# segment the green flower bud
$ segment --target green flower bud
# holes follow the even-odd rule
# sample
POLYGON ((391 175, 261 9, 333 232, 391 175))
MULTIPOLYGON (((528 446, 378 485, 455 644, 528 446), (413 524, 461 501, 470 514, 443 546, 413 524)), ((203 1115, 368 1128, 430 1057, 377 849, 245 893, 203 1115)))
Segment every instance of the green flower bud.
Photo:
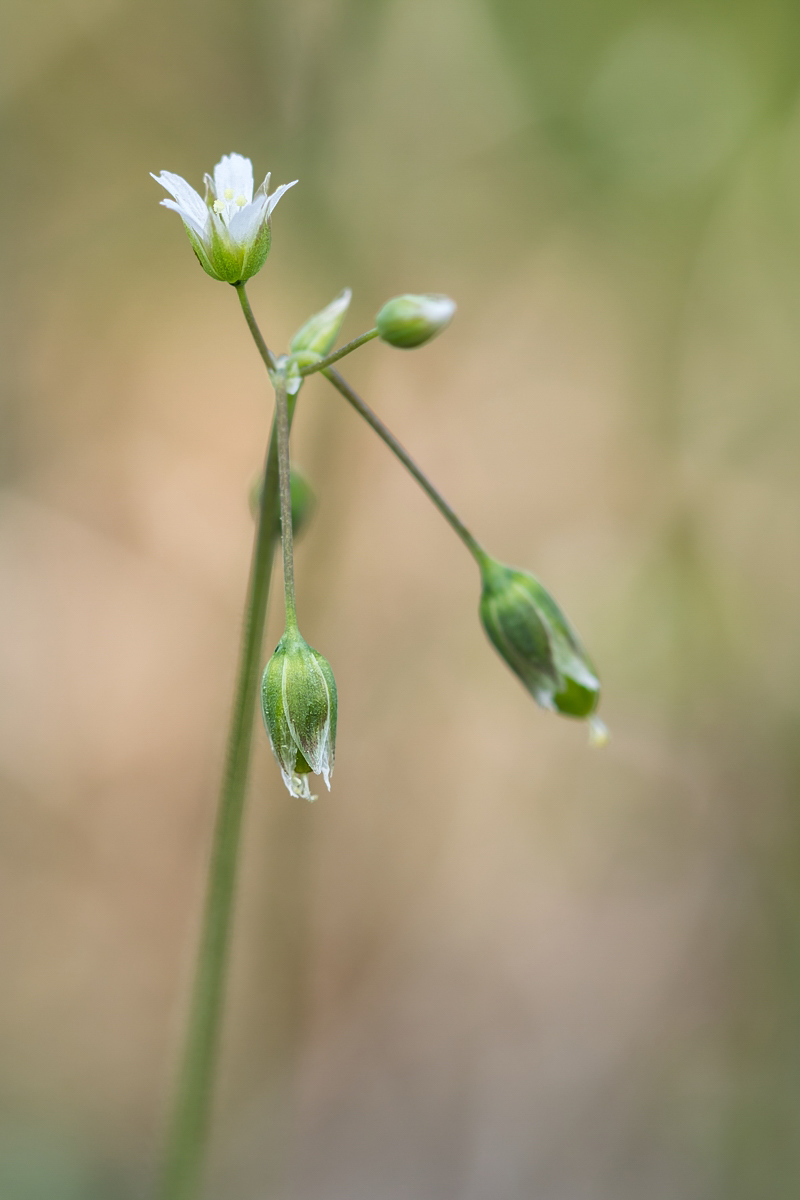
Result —
POLYGON ((456 302, 443 295, 421 295, 405 294, 389 300, 376 316, 376 323, 381 339, 398 348, 414 348, 437 336, 451 321, 456 310, 456 302))
POLYGON ((333 349, 350 303, 352 292, 348 287, 342 291, 327 307, 314 315, 295 333, 290 343, 290 349, 293 354, 307 353, 324 357, 333 349))
POLYGON ((273 753, 279 765, 284 782, 291 795, 313 801, 308 782, 308 773, 322 774, 326 785, 330 791, 330 777, 333 772, 337 718, 337 692, 333 673, 326 659, 307 644, 297 630, 285 632, 264 672, 262 683, 262 713, 273 753))
MULTIPOLYGON (((534 576, 488 559, 481 569, 483 587, 479 611, 485 631, 497 650, 534 698, 543 707, 575 718, 590 718, 599 701, 600 685, 593 665, 575 632, 554 600, 534 576)), ((593 744, 600 744, 601 723, 596 718, 591 729, 593 744)))
MULTIPOLYGON (((290 478, 291 504, 293 534, 295 539, 304 532, 316 505, 316 496, 309 482, 296 466, 292 466, 290 478)), ((263 476, 259 476, 253 482, 249 498, 251 514, 256 520, 260 509, 263 486, 263 476)), ((279 513, 276 517, 276 537, 280 537, 280 518, 279 513)))

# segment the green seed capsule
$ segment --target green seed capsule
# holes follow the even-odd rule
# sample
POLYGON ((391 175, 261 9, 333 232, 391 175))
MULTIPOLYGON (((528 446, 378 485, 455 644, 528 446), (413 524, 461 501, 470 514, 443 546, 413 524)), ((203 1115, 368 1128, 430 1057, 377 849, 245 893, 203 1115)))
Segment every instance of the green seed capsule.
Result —
POLYGON ((266 668, 262 680, 262 711, 272 750, 290 794, 312 800, 307 777, 310 772, 322 775, 329 790, 334 763, 337 716, 337 692, 333 673, 326 659, 311 647, 295 629, 284 634, 266 668))
POLYGON ((479 609, 484 629, 495 647, 537 702, 543 707, 580 719, 591 717, 599 702, 600 684, 593 665, 575 632, 549 593, 531 574, 488 560, 482 568, 483 589, 479 609))

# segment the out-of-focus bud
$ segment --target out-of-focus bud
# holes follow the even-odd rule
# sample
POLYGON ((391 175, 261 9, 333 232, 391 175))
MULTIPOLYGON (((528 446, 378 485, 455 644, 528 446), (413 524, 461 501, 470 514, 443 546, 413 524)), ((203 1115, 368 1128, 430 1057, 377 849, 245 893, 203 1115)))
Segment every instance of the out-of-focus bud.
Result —
MULTIPOLYGON (((575 632, 554 600, 534 576, 488 559, 481 569, 483 586, 479 612, 486 632, 495 647, 537 702, 545 708, 576 718, 590 718, 599 702, 600 684, 593 665, 575 632)), ((594 745, 609 735, 596 719, 592 729, 594 745)))
POLYGON ((290 347, 292 354, 307 353, 324 357, 333 349, 350 303, 352 292, 348 287, 342 291, 328 306, 311 317, 295 334, 291 340, 290 347))
POLYGON ((326 659, 307 644, 297 630, 284 633, 266 668, 262 680, 262 711, 272 750, 279 765, 284 782, 291 795, 310 800, 316 799, 309 790, 308 773, 321 774, 330 791, 330 777, 333 772, 337 718, 337 690, 332 670, 326 659))
POLYGON ((296 538, 304 532, 311 517, 316 504, 316 496, 311 485, 297 467, 291 468, 290 481, 291 507, 293 535, 296 538))
MULTIPOLYGON (((293 535, 296 540, 305 531, 316 504, 316 496, 309 482, 296 466, 292 466, 290 478, 291 504, 293 535)), ((257 519, 260 507, 264 476, 260 476, 253 482, 250 493, 250 508, 253 518, 257 519)), ((279 513, 276 519, 276 536, 280 537, 280 518, 279 513)))
POLYGON ((451 321, 456 310, 456 303, 448 297, 434 294, 424 295, 405 294, 389 300, 377 314, 376 323, 380 337, 389 344, 399 348, 414 348, 437 336, 451 321))
POLYGON ((589 745, 594 748, 602 748, 606 746, 610 739, 610 734, 608 729, 604 722, 594 714, 589 719, 589 745))

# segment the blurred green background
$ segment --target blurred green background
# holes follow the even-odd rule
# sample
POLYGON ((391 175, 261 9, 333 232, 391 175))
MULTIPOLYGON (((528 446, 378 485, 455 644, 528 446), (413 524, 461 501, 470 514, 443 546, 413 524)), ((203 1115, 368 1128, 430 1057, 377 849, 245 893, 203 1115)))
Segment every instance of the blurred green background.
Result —
MULTIPOLYGON (((175 170, 196 185, 224 152, 240 151, 276 183, 301 180, 274 213, 272 256, 249 293, 273 348, 347 284, 355 293, 344 336, 360 333, 386 298, 402 290, 449 292, 460 308, 448 334, 414 354, 372 343, 345 370, 494 554, 540 574, 575 621, 602 670, 612 743, 602 754, 587 750, 585 728, 540 712, 487 643, 477 621, 478 580, 472 562, 410 479, 323 380, 304 388, 294 452, 319 494, 318 514, 298 551, 299 614, 305 634, 333 663, 341 696, 335 789, 312 807, 289 800, 260 729, 249 805, 233 971, 207 1196, 227 1200, 791 1200, 800 1193, 800 557, 800 58, 800 8, 791 0, 293 0, 44 0, 0 8, 2 442, 0 494, 0 1199, 5 1200, 150 1200, 189 975, 229 707, 252 529, 246 498, 268 434, 270 391, 231 290, 204 276, 149 171, 175 170)), ((274 604, 268 642, 281 632, 274 604)))

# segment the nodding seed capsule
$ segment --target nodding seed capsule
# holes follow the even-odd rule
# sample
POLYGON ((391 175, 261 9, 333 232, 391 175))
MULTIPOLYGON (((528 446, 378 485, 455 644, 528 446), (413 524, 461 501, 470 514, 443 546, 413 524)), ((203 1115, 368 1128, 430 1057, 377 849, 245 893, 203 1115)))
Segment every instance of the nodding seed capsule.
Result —
MULTIPOLYGON (((578 636, 552 597, 533 575, 487 559, 481 569, 483 587, 479 610, 484 629, 496 649, 533 697, 543 707, 578 719, 591 718, 599 702, 600 684, 594 667, 578 636)), ((599 734, 600 724, 596 718, 591 728, 599 734)))
POLYGON ((313 801, 307 778, 310 773, 321 774, 329 790, 334 763, 337 716, 337 690, 332 670, 326 659, 309 645, 296 630, 286 630, 264 672, 262 683, 262 713, 273 753, 279 765, 284 782, 291 795, 313 801))

